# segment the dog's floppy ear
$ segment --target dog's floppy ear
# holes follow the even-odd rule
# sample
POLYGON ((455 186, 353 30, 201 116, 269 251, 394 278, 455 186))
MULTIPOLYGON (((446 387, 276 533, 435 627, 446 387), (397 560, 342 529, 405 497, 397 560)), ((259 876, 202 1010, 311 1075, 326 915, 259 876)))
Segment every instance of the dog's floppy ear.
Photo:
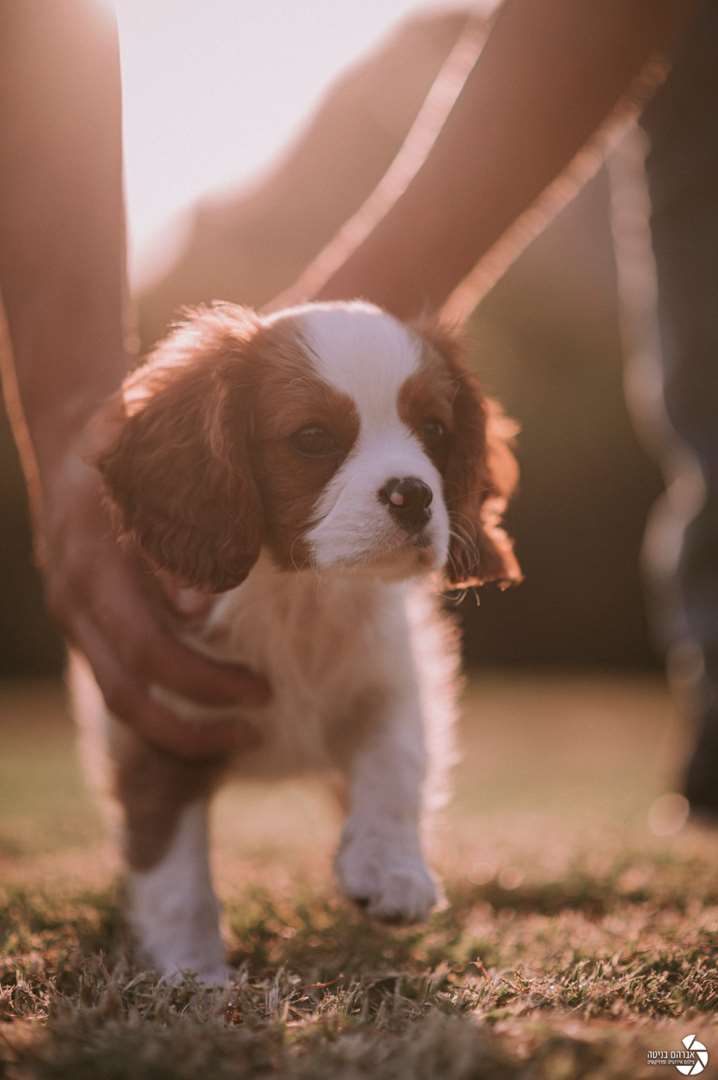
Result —
POLYGON ((463 344, 459 335, 437 322, 421 325, 421 333, 443 358, 451 373, 454 385, 452 444, 444 474, 444 492, 450 519, 451 537, 446 571, 448 588, 476 586, 495 581, 504 587, 520 581, 522 576, 512 542, 500 524, 508 502, 518 480, 518 467, 510 445, 518 429, 516 424, 504 415, 499 405, 482 394, 477 377, 469 371, 463 359, 463 344))
POLYGON ((458 399, 465 397, 473 400, 474 405, 466 410, 469 414, 476 408, 475 418, 457 426, 447 482, 449 511, 453 533, 448 560, 449 587, 482 585, 493 581, 504 587, 520 582, 522 573, 513 549, 513 543, 502 526, 502 519, 518 479, 518 466, 510 447, 518 426, 504 414, 497 402, 481 396, 476 378, 467 374, 460 384, 454 409, 464 408, 458 399), (483 427, 483 438, 476 435, 483 427))
POLYGON ((262 508, 251 466, 249 447, 252 391, 252 350, 260 325, 256 315, 229 304, 193 311, 154 351, 147 362, 127 379, 123 389, 118 434, 95 458, 117 512, 122 531, 134 539, 157 567, 168 570, 186 585, 215 592, 235 587, 246 577, 257 558, 262 541, 262 508))

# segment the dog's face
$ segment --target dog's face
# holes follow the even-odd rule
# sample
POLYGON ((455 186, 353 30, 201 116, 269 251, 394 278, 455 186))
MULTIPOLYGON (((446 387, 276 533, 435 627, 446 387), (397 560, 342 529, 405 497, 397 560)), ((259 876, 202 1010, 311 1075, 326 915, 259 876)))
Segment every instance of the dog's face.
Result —
POLYGON ((498 521, 517 474, 500 428, 507 423, 482 399, 475 380, 460 363, 456 343, 436 328, 410 328, 373 306, 356 303, 309 305, 264 318, 230 305, 200 310, 178 327, 126 384, 120 435, 97 461, 125 531, 133 535, 153 561, 188 585, 218 591, 240 584, 264 547, 281 568, 372 574, 392 581, 443 568, 450 586, 519 579, 519 568, 498 521))

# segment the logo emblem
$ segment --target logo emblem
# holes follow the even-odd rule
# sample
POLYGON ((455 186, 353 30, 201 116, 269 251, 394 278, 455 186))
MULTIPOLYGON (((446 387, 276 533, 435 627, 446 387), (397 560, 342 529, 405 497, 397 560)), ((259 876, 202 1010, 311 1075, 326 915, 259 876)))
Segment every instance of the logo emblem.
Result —
POLYGON ((686 1050, 695 1054, 695 1061, 691 1064, 678 1064, 675 1066, 678 1072, 687 1076, 694 1076, 702 1073, 708 1064, 709 1054, 704 1044, 697 1040, 694 1034, 688 1034, 681 1040, 686 1050))
POLYGON ((688 1034, 681 1039, 684 1049, 676 1050, 650 1050, 647 1055, 647 1064, 653 1066, 673 1066, 677 1072, 685 1076, 697 1076, 705 1070, 709 1060, 709 1053, 705 1045, 696 1038, 695 1034, 688 1034))

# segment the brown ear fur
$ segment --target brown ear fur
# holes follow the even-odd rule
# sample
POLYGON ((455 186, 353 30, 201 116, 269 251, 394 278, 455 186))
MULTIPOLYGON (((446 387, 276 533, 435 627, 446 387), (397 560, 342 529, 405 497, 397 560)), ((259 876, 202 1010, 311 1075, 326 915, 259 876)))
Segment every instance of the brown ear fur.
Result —
POLYGON ((518 426, 504 415, 498 403, 483 396, 477 377, 468 370, 464 362, 462 341, 454 331, 434 322, 425 322, 420 327, 421 334, 445 360, 454 378, 456 391, 453 404, 454 426, 452 447, 444 475, 445 495, 452 533, 447 566, 447 582, 449 589, 476 586, 496 581, 503 587, 519 582, 522 577, 511 540, 501 526, 502 517, 518 479, 518 466, 510 447, 518 426))
POLYGON ((128 377, 123 390, 124 417, 117 438, 95 460, 117 510, 122 530, 131 536, 158 567, 169 571, 187 585, 216 592, 234 587, 245 578, 258 556, 262 540, 262 516, 260 498, 251 469, 249 449, 251 382, 251 345, 260 324, 254 314, 229 304, 196 310, 158 346, 145 365, 128 377))

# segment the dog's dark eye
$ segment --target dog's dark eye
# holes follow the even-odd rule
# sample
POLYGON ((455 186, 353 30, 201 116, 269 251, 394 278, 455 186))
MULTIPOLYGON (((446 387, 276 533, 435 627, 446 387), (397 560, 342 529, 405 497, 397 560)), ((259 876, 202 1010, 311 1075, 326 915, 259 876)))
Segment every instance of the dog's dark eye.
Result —
POLYGON ((423 424, 422 431, 423 436, 429 444, 436 445, 441 444, 446 438, 448 434, 446 427, 442 422, 436 419, 429 419, 423 424))
POLYGON ((338 451, 338 443, 333 434, 318 424, 310 424, 301 428, 291 436, 291 442, 295 449, 304 456, 313 457, 323 457, 332 455, 338 451))

